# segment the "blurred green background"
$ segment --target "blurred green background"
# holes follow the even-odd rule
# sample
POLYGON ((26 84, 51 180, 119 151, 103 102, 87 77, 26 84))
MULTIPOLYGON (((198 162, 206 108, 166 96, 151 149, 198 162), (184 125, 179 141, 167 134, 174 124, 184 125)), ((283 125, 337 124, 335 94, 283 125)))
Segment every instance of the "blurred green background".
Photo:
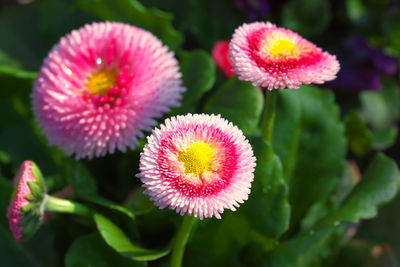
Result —
MULTIPOLYGON (((334 95, 338 110, 333 103, 333 99, 323 93, 312 101, 303 95, 306 107, 316 106, 313 115, 305 115, 304 122, 323 120, 317 115, 323 108, 318 103, 326 104, 324 113, 341 121, 325 131, 345 132, 348 152, 344 152, 345 142, 334 140, 325 151, 342 155, 352 162, 347 169, 350 179, 359 179, 358 171, 364 172, 377 151, 382 151, 400 164, 400 142, 398 131, 400 108, 399 86, 400 28, 400 2, 396 0, 267 0, 188 0, 184 1, 174 0, 63 0, 3 1, 0 6, 0 214, 5 214, 12 188, 11 179, 22 161, 29 159, 36 161, 46 176, 50 193, 55 193, 72 183, 76 199, 91 202, 82 196, 95 191, 104 198, 121 204, 138 212, 151 212, 151 216, 140 217, 133 226, 122 214, 105 207, 97 207, 106 214, 115 218, 132 237, 139 238, 144 247, 162 246, 167 244, 180 220, 172 211, 155 209, 141 193, 139 181, 134 178, 141 148, 124 154, 119 153, 90 161, 84 160, 77 162, 54 147, 48 147, 46 139, 34 121, 30 101, 30 95, 34 80, 46 55, 62 36, 88 23, 96 21, 121 21, 150 30, 175 52, 181 63, 184 83, 195 94, 192 98, 185 96, 183 106, 169 115, 198 111, 219 112, 218 105, 222 102, 222 110, 248 135, 254 135, 263 104, 260 91, 247 84, 227 79, 215 66, 210 54, 216 41, 230 39, 235 29, 246 21, 269 21, 297 32, 323 49, 337 55, 342 67, 337 79, 319 89, 334 95), (244 91, 258 101, 250 100, 237 108, 248 114, 241 121, 234 113, 236 102, 226 103, 225 94, 233 94, 232 99, 241 98, 244 91)), ((147 265, 133 262, 120 256, 103 242, 98 234, 91 234, 91 225, 72 215, 52 216, 29 243, 16 243, 9 230, 5 216, 0 216, 0 265, 5 266, 116 266, 147 265)), ((211 220, 197 227, 192 246, 188 246, 186 262, 187 266, 204 266, 211 261, 217 266, 259 266, 265 256, 259 246, 266 250, 275 246, 275 238, 270 240, 248 230, 252 228, 245 219, 246 214, 226 212, 223 222, 211 220)), ((324 260, 298 266, 400 266, 400 202, 398 196, 381 210, 375 219, 344 225, 348 241, 341 250, 329 251, 329 256, 318 255, 324 260)), ((310 141, 305 146, 310 154, 319 147, 310 133, 310 141)), ((283 235, 282 240, 290 239, 300 230, 295 227, 283 235)), ((330 166, 326 172, 342 172, 340 164, 330 166)), ((161 259, 148 265, 167 266, 168 261, 161 259)), ((281 120, 292 119, 282 107, 281 120)), ((272 230, 282 235, 283 224, 272 230)), ((313 211, 308 210, 308 219, 312 221, 313 211)), ((322 204, 313 206, 314 210, 323 209, 322 204)), ((291 101, 290 96, 282 97, 283 101, 291 101)), ((301 227, 307 228, 307 221, 302 221, 301 227)), ((314 89, 305 90, 312 96, 314 89)))

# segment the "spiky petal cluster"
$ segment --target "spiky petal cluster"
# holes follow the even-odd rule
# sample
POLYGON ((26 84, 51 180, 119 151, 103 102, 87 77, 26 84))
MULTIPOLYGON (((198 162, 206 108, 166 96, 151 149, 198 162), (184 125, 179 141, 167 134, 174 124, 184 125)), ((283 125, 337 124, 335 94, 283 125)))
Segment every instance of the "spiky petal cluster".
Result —
POLYGON ((108 153, 113 153, 117 149, 124 152, 128 147, 134 149, 138 143, 137 137, 144 138, 143 131, 150 131, 156 123, 155 118, 159 118, 172 107, 179 106, 182 92, 186 89, 181 84, 178 62, 166 46, 162 45, 161 41, 149 32, 139 28, 121 23, 104 22, 87 25, 63 37, 46 58, 34 87, 32 96, 35 116, 48 139, 50 145, 56 145, 70 155, 75 153, 77 159, 85 157, 89 158, 103 156, 108 153))
POLYGON ((246 200, 249 194, 255 166, 255 158, 251 147, 240 129, 218 115, 189 114, 168 119, 159 128, 154 130, 142 152, 140 160, 140 172, 137 176, 141 179, 146 189, 144 193, 148 194, 158 207, 163 208, 168 207, 183 215, 187 213, 201 219, 212 217, 221 218, 220 214, 226 209, 233 210, 246 200))
POLYGON ((45 192, 45 188, 40 171, 36 165, 31 161, 24 161, 21 165, 13 180, 14 186, 15 187, 13 195, 7 211, 7 217, 9 221, 9 227, 16 241, 19 242, 23 241, 33 235, 41 223, 43 214, 42 209, 42 205, 45 192), (35 192, 32 192, 30 183, 35 183, 35 192))
POLYGON ((335 56, 323 51, 313 44, 292 31, 278 27, 268 22, 256 22, 248 24, 244 24, 236 30, 230 43, 230 55, 235 71, 239 75, 239 79, 253 82, 253 85, 267 88, 268 90, 290 88, 297 88, 302 84, 306 84, 315 83, 320 84, 335 78, 340 66, 335 56))

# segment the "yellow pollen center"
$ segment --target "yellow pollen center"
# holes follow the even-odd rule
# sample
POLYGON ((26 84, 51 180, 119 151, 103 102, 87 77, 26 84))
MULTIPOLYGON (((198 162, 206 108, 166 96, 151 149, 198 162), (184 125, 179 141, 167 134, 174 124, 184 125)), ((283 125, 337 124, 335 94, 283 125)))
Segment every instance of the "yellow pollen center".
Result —
POLYGON ((289 55, 293 56, 295 51, 296 46, 293 42, 286 40, 276 40, 269 51, 272 55, 279 57, 287 55, 289 55))
POLYGON ((197 176, 201 176, 203 173, 208 172, 212 170, 211 161, 216 151, 211 146, 204 142, 195 142, 190 145, 185 151, 180 152, 178 159, 184 163, 185 173, 187 174, 192 173, 197 176))
POLYGON ((117 72, 113 71, 102 70, 94 74, 89 78, 87 83, 86 86, 89 92, 93 95, 97 94, 102 95, 103 95, 109 91, 110 87, 114 85, 116 81, 117 77, 117 72))

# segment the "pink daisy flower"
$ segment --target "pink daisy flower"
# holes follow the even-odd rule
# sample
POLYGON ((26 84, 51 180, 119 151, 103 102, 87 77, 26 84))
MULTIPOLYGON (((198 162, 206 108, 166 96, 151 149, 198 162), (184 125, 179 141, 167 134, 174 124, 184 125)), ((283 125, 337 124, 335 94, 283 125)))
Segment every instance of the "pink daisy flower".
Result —
POLYGON ((149 195, 156 205, 162 208, 168 207, 183 215, 187 213, 201 219, 214 216, 219 219, 224 210, 228 208, 234 210, 247 199, 249 194, 255 166, 255 158, 251 147, 240 129, 218 115, 189 114, 168 119, 159 128, 154 130, 143 150, 140 161, 140 172, 137 176, 141 179, 146 189, 144 193, 149 195))
POLYGON ((253 82, 253 85, 267 88, 269 90, 276 89, 293 88, 297 89, 300 85, 314 83, 320 84, 335 79, 340 66, 335 56, 323 51, 312 43, 304 39, 296 33, 286 29, 277 27, 272 23, 256 22, 255 23, 245 24, 236 29, 230 44, 230 55, 235 71, 239 75, 239 79, 253 82))
POLYGON ((48 139, 50 145, 55 145, 70 155, 75 153, 77 159, 86 157, 90 159, 112 153, 117 149, 124 152, 129 148, 134 149, 138 144, 137 138, 144 138, 143 131, 150 131, 156 124, 155 118, 160 118, 173 107, 180 106, 181 93, 186 90, 181 84, 178 62, 174 57, 173 52, 169 52, 167 47, 162 45, 161 41, 149 32, 139 28, 121 23, 102 22, 84 26, 63 37, 54 47, 45 60, 35 84, 32 95, 35 117, 48 139))
POLYGON ((214 45, 212 52, 212 57, 218 69, 228 78, 232 77, 236 74, 232 71, 233 69, 232 63, 231 61, 228 55, 229 55, 229 40, 224 40, 220 41, 217 41, 214 45))
POLYGON ((12 198, 7 211, 7 217, 9 221, 9 227, 16 241, 19 242, 23 241, 31 236, 38 228, 43 218, 42 205, 46 191, 40 171, 36 165, 31 161, 24 161, 20 167, 13 180, 15 188, 12 198), (32 192, 31 189, 30 182, 35 183, 36 192, 32 192))

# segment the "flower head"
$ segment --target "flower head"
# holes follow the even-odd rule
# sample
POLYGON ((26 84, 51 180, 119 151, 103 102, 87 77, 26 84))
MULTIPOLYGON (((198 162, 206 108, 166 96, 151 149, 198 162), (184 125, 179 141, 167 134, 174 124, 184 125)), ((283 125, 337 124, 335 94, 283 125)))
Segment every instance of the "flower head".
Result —
POLYGON ((172 107, 179 106, 180 94, 186 89, 181 86, 181 82, 178 63, 173 54, 151 33, 139 28, 121 23, 104 22, 87 25, 63 37, 46 58, 34 87, 32 96, 35 116, 48 139, 50 145, 56 145, 70 155, 75 153, 77 159, 85 157, 89 158, 103 156, 116 150, 125 151, 127 147, 134 149, 138 143, 137 137, 144 138, 143 131, 150 131, 156 123, 155 118, 159 118, 172 107))
POLYGON ((229 40, 224 40, 220 41, 217 41, 214 45, 212 52, 212 57, 218 69, 222 71, 223 72, 225 76, 229 78, 234 76, 235 74, 232 70, 233 68, 232 63, 228 55, 229 55, 229 40))
POLYGON ((7 216, 10 228, 17 242, 23 241, 31 237, 39 227, 43 219, 43 203, 46 192, 46 188, 40 171, 36 164, 30 161, 23 162, 13 180, 15 188, 12 198, 7 211, 7 216))
POLYGON ((146 189, 144 193, 148 194, 158 207, 163 208, 168 207, 183 215, 187 213, 201 218, 214 216, 221 219, 220 214, 227 208, 233 210, 246 200, 249 194, 255 166, 255 158, 251 147, 241 130, 218 115, 188 114, 167 119, 160 129, 155 129, 149 138, 140 159, 140 174, 138 174, 146 189))
POLYGON ((335 78, 340 66, 335 56, 323 51, 312 43, 304 39, 296 33, 286 29, 277 27, 273 23, 255 22, 248 24, 244 24, 236 30, 230 43, 230 56, 236 72, 241 80, 252 81, 254 86, 259 86, 267 88, 268 90, 290 88, 297 88, 302 84, 316 83, 320 84, 335 78))

